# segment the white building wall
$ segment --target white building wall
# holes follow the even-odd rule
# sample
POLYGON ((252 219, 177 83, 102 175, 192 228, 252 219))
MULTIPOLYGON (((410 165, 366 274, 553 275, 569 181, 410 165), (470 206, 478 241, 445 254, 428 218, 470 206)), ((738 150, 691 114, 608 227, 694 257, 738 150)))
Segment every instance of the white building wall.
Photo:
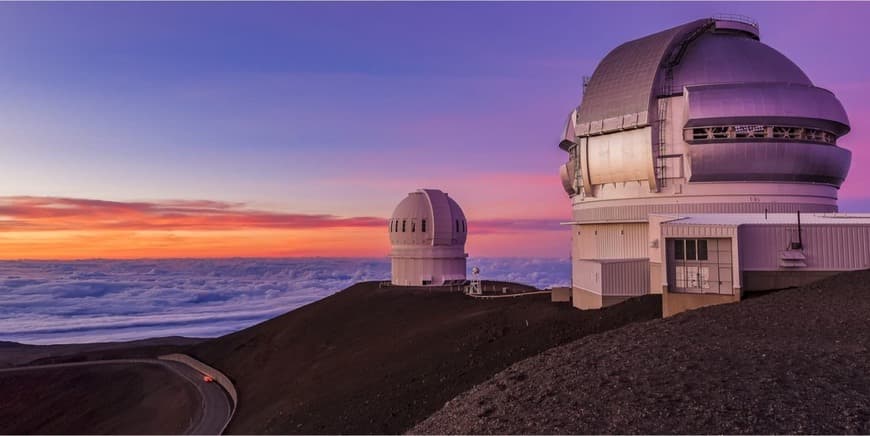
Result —
POLYGON ((466 277, 466 255, 462 246, 395 246, 391 254, 392 285, 422 286, 424 280, 431 280, 431 285, 438 285, 453 281, 464 281, 466 277))
POLYGON ((578 288, 600 295, 602 294, 601 278, 601 264, 598 262, 578 259, 574 258, 572 269, 572 283, 575 288, 578 288))
POLYGON ((648 234, 648 223, 617 223, 615 224, 587 224, 574 226, 572 253, 574 259, 617 259, 646 258, 648 254, 647 248, 648 234))

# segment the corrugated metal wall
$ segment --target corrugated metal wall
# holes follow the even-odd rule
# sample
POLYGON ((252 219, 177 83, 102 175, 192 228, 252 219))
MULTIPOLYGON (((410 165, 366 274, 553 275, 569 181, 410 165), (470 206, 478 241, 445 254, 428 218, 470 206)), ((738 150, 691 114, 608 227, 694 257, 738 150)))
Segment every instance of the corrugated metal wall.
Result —
POLYGON ((573 226, 574 234, 573 233, 572 255, 574 259, 621 259, 648 258, 648 223, 626 223, 624 224, 594 224, 573 226))
POLYGON ((617 262, 611 262, 602 264, 602 295, 609 296, 639 296, 649 294, 649 263, 647 259, 634 260, 617 262))
POLYGON ((575 260, 573 267, 573 286, 604 296, 641 296, 649 293, 649 263, 647 259, 632 259, 623 261, 615 261, 575 260))
POLYGON ((803 268, 783 268, 779 266, 781 252, 786 251, 790 243, 798 240, 796 225, 745 225, 740 227, 741 265, 743 270, 781 270, 785 269, 838 271, 870 268, 870 225, 859 225, 840 224, 836 225, 802 225, 803 250, 807 266, 803 268))
POLYGON ((674 238, 672 237, 687 238, 693 237, 700 238, 711 238, 731 237, 736 236, 737 229, 736 225, 730 224, 681 224, 680 221, 674 221, 670 223, 663 223, 661 226, 661 236, 664 238, 674 238))

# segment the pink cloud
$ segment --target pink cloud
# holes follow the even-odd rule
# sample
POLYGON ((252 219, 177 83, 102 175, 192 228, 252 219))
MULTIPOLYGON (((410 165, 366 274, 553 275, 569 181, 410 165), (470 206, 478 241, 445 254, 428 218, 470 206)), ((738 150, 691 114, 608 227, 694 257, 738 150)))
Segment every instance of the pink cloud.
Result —
POLYGON ((0 229, 7 230, 47 231, 66 230, 224 230, 254 228, 287 229, 308 229, 346 227, 376 227, 384 225, 386 219, 377 217, 341 217, 325 214, 293 214, 247 209, 244 204, 205 200, 174 200, 151 202, 123 202, 73 198, 17 196, 0 198, 0 229))

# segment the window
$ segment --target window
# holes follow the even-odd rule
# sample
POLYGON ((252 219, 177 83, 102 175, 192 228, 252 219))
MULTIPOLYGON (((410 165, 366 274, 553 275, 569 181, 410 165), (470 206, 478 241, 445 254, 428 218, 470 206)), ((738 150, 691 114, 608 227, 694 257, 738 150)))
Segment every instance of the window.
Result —
POLYGON ((459 220, 457 220, 455 221, 456 227, 456 232, 458 233, 460 231, 460 227, 459 220))
POLYGON ((686 240, 686 251, 685 249, 686 256, 686 260, 696 260, 696 240, 686 240))
POLYGON ((708 260, 707 245, 707 240, 702 239, 697 241, 697 259, 700 260, 708 260))
POLYGON ((467 230, 466 222, 464 219, 462 222, 463 231, 464 233, 468 231, 467 230))
POLYGON ((406 232, 406 220, 402 220, 402 232, 406 232))
POLYGON ((687 240, 681 239, 676 239, 674 242, 674 260, 695 260, 704 261, 708 260, 708 241, 704 239, 691 239, 687 240))
POLYGON ((423 219, 421 225, 421 232, 426 232, 426 221, 427 220, 423 219))
POLYGON ((415 229, 416 225, 415 221, 412 221, 411 226, 411 232, 415 232, 415 229))

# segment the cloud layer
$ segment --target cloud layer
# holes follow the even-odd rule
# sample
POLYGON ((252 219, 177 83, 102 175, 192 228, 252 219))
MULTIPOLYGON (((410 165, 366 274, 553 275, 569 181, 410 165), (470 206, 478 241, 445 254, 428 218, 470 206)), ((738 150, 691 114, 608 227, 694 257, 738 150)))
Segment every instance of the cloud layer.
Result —
MULTIPOLYGON (((66 262, 0 261, 0 340, 40 344, 129 340, 174 335, 197 337, 214 337, 242 329, 337 292, 356 282, 389 279, 389 261, 385 259, 169 259, 124 261, 118 260, 72 261, 66 262)), ((516 281, 543 287, 568 283, 570 265, 567 259, 484 259, 469 259, 468 267, 481 266, 483 278, 516 281)))
POLYGON ((323 214, 292 214, 249 209, 242 203, 235 203, 205 200, 172 200, 153 202, 124 202, 74 198, 16 196, 0 198, 0 230, 37 231, 82 230, 227 230, 257 228, 282 229, 314 229, 334 227, 372 227, 384 225, 385 219, 374 217, 340 217, 323 214))

